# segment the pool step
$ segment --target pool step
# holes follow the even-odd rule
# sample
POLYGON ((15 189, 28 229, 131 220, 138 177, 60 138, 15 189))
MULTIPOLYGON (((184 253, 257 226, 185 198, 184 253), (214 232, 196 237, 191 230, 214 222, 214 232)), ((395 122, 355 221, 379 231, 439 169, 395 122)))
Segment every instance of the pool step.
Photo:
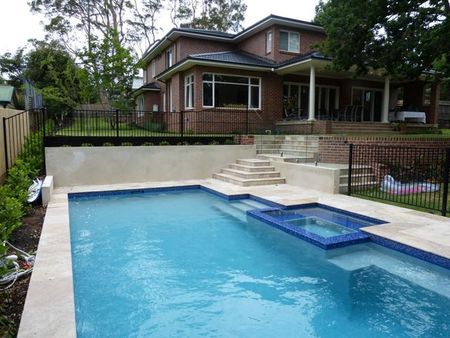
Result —
POLYGON ((280 172, 275 170, 275 167, 271 166, 269 160, 256 158, 257 159, 238 159, 236 163, 230 164, 227 168, 223 168, 220 172, 213 175, 213 178, 230 183, 242 186, 272 185, 285 183, 285 179, 281 177, 280 172))

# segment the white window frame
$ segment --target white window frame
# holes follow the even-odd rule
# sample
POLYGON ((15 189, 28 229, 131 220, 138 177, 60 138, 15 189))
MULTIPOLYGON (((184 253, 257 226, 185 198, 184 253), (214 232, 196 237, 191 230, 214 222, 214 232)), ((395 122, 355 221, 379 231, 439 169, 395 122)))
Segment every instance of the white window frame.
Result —
POLYGON ((173 49, 169 49, 168 51, 167 49, 166 56, 167 64, 167 68, 171 68, 169 67, 173 66, 174 62, 173 57, 174 56, 173 49))
MULTIPOLYGON (((227 107, 215 107, 215 83, 228 84, 232 84, 246 86, 245 84, 239 83, 223 82, 219 81, 215 81, 215 75, 221 76, 242 77, 248 79, 247 87, 248 93, 248 97, 247 106, 249 110, 261 110, 261 99, 262 101, 261 95, 262 81, 261 77, 245 76, 246 75, 227 74, 217 73, 204 72, 202 75, 202 108, 220 108, 227 109, 227 107), (203 83, 212 83, 212 106, 207 106, 203 105, 204 103, 204 94, 203 83), (250 107, 251 103, 251 91, 252 87, 259 87, 258 94, 258 107, 254 108, 250 107), (212 80, 203 80, 203 75, 207 74, 212 75, 212 80), (257 79, 259 85, 251 84, 251 79, 257 79)), ((230 109, 235 109, 234 107, 230 109)))
POLYGON ((272 51, 273 37, 273 33, 271 30, 266 32, 266 54, 270 54, 272 51))
POLYGON ((301 37, 299 32, 284 30, 280 30, 279 46, 279 50, 285 52, 295 53, 299 53, 300 51, 301 41, 301 37), (284 33, 288 33, 288 48, 287 50, 281 49, 281 35, 282 31, 284 33), (291 35, 297 35, 298 37, 298 50, 293 50, 289 47, 291 47, 291 35))
POLYGON ((190 74, 186 76, 185 77, 185 109, 193 109, 194 107, 194 74, 190 74), (188 91, 189 87, 190 89, 189 94, 188 91))

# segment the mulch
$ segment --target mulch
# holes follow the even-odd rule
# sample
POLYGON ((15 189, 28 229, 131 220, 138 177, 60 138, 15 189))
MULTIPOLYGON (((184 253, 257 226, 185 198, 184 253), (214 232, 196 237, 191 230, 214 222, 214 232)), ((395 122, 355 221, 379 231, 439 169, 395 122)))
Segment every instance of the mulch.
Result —
MULTIPOLYGON (((3 311, 0 314, 6 317, 0 324, 0 337, 15 337, 19 326, 31 275, 18 279, 13 286, 5 291, 0 291, 0 302, 3 311)), ((41 232, 46 209, 41 206, 34 206, 27 216, 23 217, 23 226, 16 230, 10 237, 8 241, 18 248, 30 253, 35 252, 37 249, 41 232)))

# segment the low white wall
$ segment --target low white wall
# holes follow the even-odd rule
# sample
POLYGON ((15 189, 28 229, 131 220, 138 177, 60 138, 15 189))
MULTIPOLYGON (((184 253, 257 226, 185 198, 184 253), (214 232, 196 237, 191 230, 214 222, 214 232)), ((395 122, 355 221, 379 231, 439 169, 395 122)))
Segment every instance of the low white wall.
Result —
POLYGON ((315 190, 327 193, 335 194, 339 194, 340 171, 339 169, 319 167, 309 165, 284 162, 271 162, 286 180, 286 183, 297 186, 315 190))
POLYGON ((210 178, 213 173, 217 172, 223 167, 239 158, 254 158, 256 154, 256 149, 254 145, 210 145, 202 146, 151 146, 129 147, 50 147, 45 149, 47 175, 54 176, 54 186, 92 185, 157 181, 210 178))

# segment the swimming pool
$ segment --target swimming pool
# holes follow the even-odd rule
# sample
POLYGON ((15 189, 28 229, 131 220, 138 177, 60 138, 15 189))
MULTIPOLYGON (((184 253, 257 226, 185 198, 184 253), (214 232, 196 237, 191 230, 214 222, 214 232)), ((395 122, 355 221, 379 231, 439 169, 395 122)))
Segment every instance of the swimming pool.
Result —
POLYGON ((72 198, 69 204, 77 330, 78 337, 196 337, 200 336, 217 337, 319 337, 358 336, 371 337, 390 336, 439 337, 448 336, 450 319, 450 271, 370 243, 326 251, 267 225, 248 215, 246 211, 266 206, 251 199, 229 201, 197 189, 187 191, 143 193, 72 198))

